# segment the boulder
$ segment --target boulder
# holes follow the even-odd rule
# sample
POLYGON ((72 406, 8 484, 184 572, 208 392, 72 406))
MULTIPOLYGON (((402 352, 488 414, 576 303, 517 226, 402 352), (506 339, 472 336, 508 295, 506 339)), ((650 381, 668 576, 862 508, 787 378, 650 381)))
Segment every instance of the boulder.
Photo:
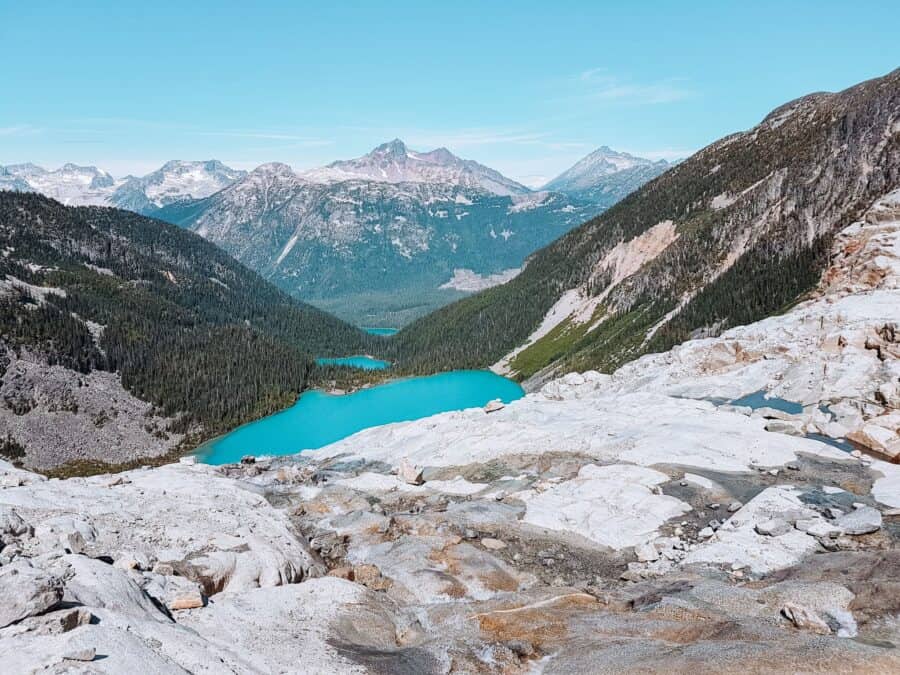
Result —
POLYGON ((30 529, 28 525, 12 507, 5 505, 0 505, 0 536, 20 536, 28 533, 30 529))
POLYGON ((500 550, 506 547, 506 543, 500 540, 495 538, 486 537, 481 539, 481 543, 486 549, 493 550, 500 550))
POLYGON ((891 459, 900 454, 900 438, 898 438, 896 431, 877 424, 873 424, 869 423, 862 427, 847 434, 848 439, 884 456, 891 459))
POLYGON ((850 535, 861 535, 871 533, 880 529, 882 525, 882 518, 881 514, 877 509, 868 506, 864 506, 855 510, 836 519, 834 525, 850 535))
POLYGON ((635 547, 634 551, 638 561, 643 562, 652 562, 658 560, 660 556, 659 552, 653 543, 646 543, 644 544, 640 544, 635 547))
POLYGON ((781 612, 784 617, 791 621, 796 628, 823 635, 832 633, 829 625, 819 615, 809 608, 793 603, 789 602, 782 607, 781 612))
POLYGON ((21 559, 0 568, 0 628, 4 627, 28 617, 42 614, 62 599, 63 589, 61 581, 56 577, 41 569, 33 567, 28 561, 21 559))
POLYGON ((423 468, 417 467, 406 458, 402 458, 400 462, 397 475, 399 479, 409 484, 416 485, 420 485, 424 482, 423 475, 423 468))

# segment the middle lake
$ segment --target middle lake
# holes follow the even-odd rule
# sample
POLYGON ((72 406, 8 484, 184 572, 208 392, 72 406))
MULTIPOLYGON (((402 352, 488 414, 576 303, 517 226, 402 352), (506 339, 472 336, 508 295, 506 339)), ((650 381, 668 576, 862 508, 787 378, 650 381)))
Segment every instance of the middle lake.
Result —
POLYGON ((201 446, 197 452, 198 459, 209 464, 237 463, 243 455, 284 455, 322 447, 367 428, 394 422, 414 420, 442 412, 482 406, 495 398, 507 403, 523 397, 524 391, 517 383, 488 371, 459 370, 430 376, 402 379, 344 395, 333 395, 318 391, 304 392, 292 407, 236 429, 201 446))

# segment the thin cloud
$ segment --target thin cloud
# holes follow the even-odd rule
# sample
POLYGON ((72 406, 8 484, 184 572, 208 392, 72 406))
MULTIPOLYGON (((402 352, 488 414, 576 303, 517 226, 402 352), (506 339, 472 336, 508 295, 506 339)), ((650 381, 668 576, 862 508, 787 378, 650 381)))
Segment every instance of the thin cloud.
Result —
POLYGON ((25 124, 23 125, 19 125, 0 127, 0 136, 8 137, 17 136, 23 136, 38 133, 42 130, 31 125, 25 124))
POLYGON ((593 68, 581 72, 575 79, 583 90, 583 96, 590 100, 635 105, 653 105, 675 102, 691 97, 694 93, 685 86, 683 78, 671 78, 650 82, 638 82, 611 74, 605 68, 593 68))
POLYGON ((306 147, 317 147, 335 144, 333 140, 294 134, 264 131, 246 130, 222 130, 220 131, 198 131, 196 135, 264 140, 290 141, 294 145, 306 147))

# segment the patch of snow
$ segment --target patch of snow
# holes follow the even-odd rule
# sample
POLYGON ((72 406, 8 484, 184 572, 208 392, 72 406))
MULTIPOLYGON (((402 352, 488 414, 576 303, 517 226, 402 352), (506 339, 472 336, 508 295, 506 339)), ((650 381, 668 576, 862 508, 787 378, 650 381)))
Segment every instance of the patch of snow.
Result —
POLYGON ((453 275, 450 280, 439 286, 442 289, 452 289, 469 292, 475 292, 508 282, 521 272, 521 268, 512 268, 496 273, 483 275, 466 268, 457 268, 453 270, 453 275))

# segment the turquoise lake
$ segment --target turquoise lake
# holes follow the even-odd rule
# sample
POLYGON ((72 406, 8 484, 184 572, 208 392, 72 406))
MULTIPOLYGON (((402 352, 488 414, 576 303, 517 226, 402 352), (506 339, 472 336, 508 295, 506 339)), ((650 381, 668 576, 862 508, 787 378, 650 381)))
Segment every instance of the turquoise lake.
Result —
POLYGON ((390 362, 376 359, 366 356, 358 355, 356 356, 329 358, 317 358, 316 362, 321 365, 331 365, 352 367, 367 370, 381 370, 390 366, 390 362))
POLYGON ((283 455, 321 447, 373 426, 422 418, 441 412, 483 406, 491 400, 498 398, 507 403, 522 397, 524 393, 519 384, 488 371, 470 371, 460 370, 436 375, 399 380, 345 395, 333 395, 318 391, 305 392, 291 408, 243 426, 202 446, 197 451, 198 459, 209 464, 237 463, 243 455, 283 455))
POLYGON ((396 334, 400 330, 395 328, 373 327, 364 327, 361 329, 366 332, 374 335, 383 336, 390 336, 396 334))

